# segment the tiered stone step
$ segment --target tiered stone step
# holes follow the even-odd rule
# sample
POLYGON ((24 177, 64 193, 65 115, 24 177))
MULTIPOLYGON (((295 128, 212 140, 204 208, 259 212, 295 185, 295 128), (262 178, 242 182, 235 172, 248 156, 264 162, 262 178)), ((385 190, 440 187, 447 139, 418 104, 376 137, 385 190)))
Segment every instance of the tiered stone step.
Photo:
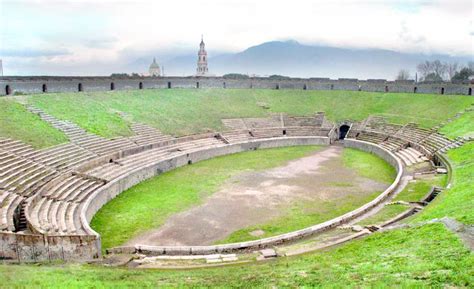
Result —
POLYGON ((413 143, 419 143, 433 133, 433 131, 425 129, 420 128, 415 124, 410 123, 410 124, 405 125, 402 129, 401 128, 395 136, 404 139, 413 143))
POLYGON ((0 136, 0 150, 4 150, 17 155, 24 156, 22 155, 27 155, 35 151, 34 148, 20 141, 11 139, 9 138, 1 138, 0 136))
POLYGON ((387 138, 387 136, 379 133, 370 132, 362 131, 364 132, 360 132, 356 137, 356 139, 369 142, 375 143, 377 144, 382 142, 386 140, 387 138))
POLYGON ((419 144, 423 146, 428 150, 433 153, 441 150, 445 151, 452 148, 458 147, 463 144, 463 142, 459 140, 455 141, 452 141, 448 139, 437 133, 433 133, 419 144))
POLYGON ((83 231, 80 225, 79 209, 81 205, 86 199, 89 196, 102 186, 104 185, 104 182, 89 178, 70 174, 70 175, 61 177, 51 186, 41 191, 41 197, 28 209, 31 213, 28 219, 31 225, 39 230, 51 233, 70 234, 79 234, 83 231))
POLYGON ((321 120, 314 117, 296 117, 284 116, 283 118, 283 122, 285 127, 304 127, 308 126, 313 127, 321 127, 322 123, 322 121, 321 120))
POLYGON ((134 131, 136 135, 129 138, 138 145, 145 145, 154 143, 158 143, 175 139, 168 135, 163 134, 157 129, 144 124, 134 123, 131 127, 133 131, 134 131))
POLYGON ((27 156, 37 162, 40 162, 46 165, 54 168, 58 170, 62 170, 71 168, 82 163, 92 159, 98 156, 98 155, 87 150, 79 146, 72 143, 67 143, 69 144, 60 145, 52 148, 39 151, 37 151, 27 156))
POLYGON ((268 128, 252 129, 250 132, 251 135, 255 138, 266 138, 279 137, 283 137, 283 128, 278 127, 276 128, 268 128))
POLYGON ((79 134, 84 134, 87 132, 86 131, 75 124, 69 121, 65 120, 60 120, 48 114, 42 110, 31 106, 27 108, 29 109, 28 110, 33 113, 38 114, 41 119, 49 123, 54 127, 62 131, 69 137, 79 134))
POLYGON ((406 166, 410 166, 421 162, 428 161, 428 160, 422 153, 411 147, 407 147, 407 148, 399 150, 395 152, 395 155, 402 160, 402 161, 406 166))
POLYGON ((242 119, 245 123, 245 124, 248 129, 267 128, 271 128, 282 127, 282 121, 280 117, 281 116, 272 116, 274 117, 262 118, 246 118, 242 119))
POLYGON ((243 119, 239 118, 237 119, 223 119, 221 120, 224 125, 224 126, 230 130, 247 130, 246 124, 245 123, 243 119))
POLYGON ((300 127, 285 127, 286 135, 289 136, 327 136, 328 132, 328 131, 315 126, 304 126, 300 127))
POLYGON ((15 231, 14 221, 13 221, 16 208, 27 198, 5 190, 0 189, 0 231, 11 231, 9 232, 15 231))
POLYGON ((384 134, 387 135, 394 135, 403 127, 400 125, 398 125, 386 123, 385 119, 381 118, 376 118, 381 120, 380 122, 376 122, 374 118, 372 118, 370 122, 366 124, 365 130, 384 134))
POLYGON ((391 151, 396 151, 403 148, 407 146, 408 143, 398 138, 393 137, 389 137, 388 139, 381 143, 379 144, 383 147, 391 151))
POLYGON ((141 153, 122 158, 115 163, 108 163, 88 171, 86 174, 95 177, 110 181, 137 168, 146 166, 147 165, 159 162, 161 160, 177 155, 194 151, 207 147, 216 147, 225 145, 223 142, 215 138, 205 138, 182 143, 178 143, 171 145, 145 151, 141 153))
POLYGON ((250 135, 249 130, 234 130, 236 131, 231 131, 222 133, 222 136, 231 143, 236 143, 241 142, 248 141, 251 139, 253 139, 254 138, 250 135))
POLYGON ((28 196, 32 194, 39 187, 57 175, 57 171, 47 166, 22 157, 17 156, 8 152, 4 151, 0 153, 2 161, 0 161, 0 188, 13 192, 19 195, 28 196))
POLYGON ((106 155, 117 151, 131 148, 138 147, 138 145, 130 140, 131 139, 121 137, 114 139, 109 140, 92 134, 82 134, 72 138, 71 139, 72 142, 96 154, 101 155, 106 155))

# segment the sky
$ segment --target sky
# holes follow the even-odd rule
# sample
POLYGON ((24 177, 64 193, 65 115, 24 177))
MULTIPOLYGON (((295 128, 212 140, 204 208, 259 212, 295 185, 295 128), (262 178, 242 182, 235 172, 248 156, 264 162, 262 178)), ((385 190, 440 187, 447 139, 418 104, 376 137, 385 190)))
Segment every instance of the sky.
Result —
POLYGON ((128 65, 144 55, 154 54, 167 58, 196 52, 203 33, 210 56, 228 52, 237 52, 267 41, 292 39, 304 44, 324 45, 348 48, 379 48, 403 52, 440 53, 455 56, 472 56, 474 40, 474 5, 472 0, 441 0, 437 1, 417 0, 410 1, 300 0, 176 0, 169 1, 143 0, 0 0, 0 57, 3 61, 4 75, 105 75, 127 69, 128 65))

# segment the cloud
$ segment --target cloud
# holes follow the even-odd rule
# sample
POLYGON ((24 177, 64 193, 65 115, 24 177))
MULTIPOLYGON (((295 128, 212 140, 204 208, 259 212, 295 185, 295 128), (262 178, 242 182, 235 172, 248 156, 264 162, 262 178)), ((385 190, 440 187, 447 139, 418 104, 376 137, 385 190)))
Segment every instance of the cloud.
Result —
POLYGON ((99 49, 112 48, 118 41, 118 39, 114 37, 106 37, 106 36, 102 38, 97 38, 89 39, 84 42, 84 46, 88 47, 89 48, 101 48, 99 49))
POLYGON ((0 57, 23 57, 27 58, 42 57, 49 57, 58 56, 71 55, 71 52, 66 49, 22 49, 18 50, 14 49, 0 49, 0 57))
MULTIPOLYGON (((0 0, 0 51, 9 51, 10 56, 17 50, 17 57, 45 57, 39 51, 50 51, 50 57, 54 55, 55 67, 83 66, 89 63, 100 62, 111 69, 155 55, 161 59, 195 52, 203 33, 210 56, 223 52, 236 52, 267 41, 293 39, 305 44, 311 44, 353 48, 379 48, 404 52, 445 53, 452 55, 472 55, 472 4, 470 0, 440 0, 436 1, 420 0, 389 0, 385 1, 369 0, 302 0, 298 1, 278 0, 176 0, 170 1, 132 0, 0 0)), ((91 75, 100 70, 94 65, 90 65, 91 75)))

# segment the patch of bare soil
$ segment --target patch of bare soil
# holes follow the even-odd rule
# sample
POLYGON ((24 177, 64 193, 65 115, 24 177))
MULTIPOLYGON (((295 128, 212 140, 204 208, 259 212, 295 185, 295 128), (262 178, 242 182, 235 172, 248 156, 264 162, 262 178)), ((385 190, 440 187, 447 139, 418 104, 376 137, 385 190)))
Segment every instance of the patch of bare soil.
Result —
MULTIPOLYGON (((200 205, 172 216, 158 229, 149 231, 129 241, 126 245, 209 245, 223 239, 234 231, 250 226, 265 223, 275 218, 286 214, 289 206, 294 202, 309 201, 313 202, 342 199, 346 196, 365 196, 376 191, 382 191, 389 185, 359 177, 357 173, 343 166, 342 155, 343 148, 339 146, 329 146, 310 155, 290 162, 283 166, 263 171, 243 173, 236 177, 232 178, 216 192, 210 196, 200 205)), ((316 206, 308 209, 318 210, 316 206)), ((253 232, 257 235, 263 232, 253 232)))

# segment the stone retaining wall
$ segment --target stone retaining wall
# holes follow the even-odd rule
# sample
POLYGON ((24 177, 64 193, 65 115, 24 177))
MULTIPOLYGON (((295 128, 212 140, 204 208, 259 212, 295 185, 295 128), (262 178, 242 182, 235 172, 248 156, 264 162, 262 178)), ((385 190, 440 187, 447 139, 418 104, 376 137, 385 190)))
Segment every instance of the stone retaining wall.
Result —
POLYGON ((34 94, 48 92, 54 93, 59 92, 98 91, 123 90, 178 88, 220 88, 275 89, 335 90, 382 92, 426 93, 439 94, 451 94, 472 95, 473 84, 437 83, 421 83, 379 80, 375 81, 370 80, 342 79, 335 80, 327 79, 296 79, 274 80, 266 78, 253 78, 238 80, 219 77, 181 77, 139 78, 122 79, 107 77, 1 77, 0 82, 0 96, 11 94, 34 94))

